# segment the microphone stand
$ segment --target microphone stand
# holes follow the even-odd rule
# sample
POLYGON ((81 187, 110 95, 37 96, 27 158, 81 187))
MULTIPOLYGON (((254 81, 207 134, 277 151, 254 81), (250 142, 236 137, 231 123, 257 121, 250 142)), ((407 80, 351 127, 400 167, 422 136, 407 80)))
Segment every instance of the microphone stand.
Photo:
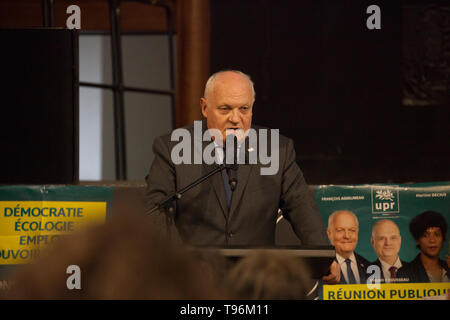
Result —
POLYGON ((173 223, 173 212, 174 214, 173 202, 182 198, 182 195, 189 190, 206 180, 210 177, 219 172, 225 169, 230 168, 234 169, 233 165, 221 164, 213 170, 205 175, 201 177, 182 189, 174 192, 157 204, 146 214, 149 215, 156 211, 160 209, 164 209, 165 213, 166 221, 166 232, 168 237, 170 238, 170 233, 171 227, 173 223))

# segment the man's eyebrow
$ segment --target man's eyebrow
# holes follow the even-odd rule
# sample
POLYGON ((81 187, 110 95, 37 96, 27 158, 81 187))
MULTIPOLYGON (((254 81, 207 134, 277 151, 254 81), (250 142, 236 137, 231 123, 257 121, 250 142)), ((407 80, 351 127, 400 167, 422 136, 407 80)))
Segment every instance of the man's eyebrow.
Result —
MULTIPOLYGON (((219 104, 217 107, 217 108, 224 107, 232 108, 233 107, 227 104, 219 104)), ((237 108, 246 107, 250 107, 249 104, 245 104, 240 106, 237 108)))

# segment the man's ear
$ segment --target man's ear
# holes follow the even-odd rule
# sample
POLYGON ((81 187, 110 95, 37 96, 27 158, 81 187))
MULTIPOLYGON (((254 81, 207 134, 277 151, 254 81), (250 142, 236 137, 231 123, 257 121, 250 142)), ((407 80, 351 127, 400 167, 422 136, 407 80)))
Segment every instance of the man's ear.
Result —
POLYGON ((331 231, 328 227, 326 231, 327 233, 327 235, 331 244, 334 245, 333 243, 331 231))
POLYGON ((207 114, 206 110, 207 106, 207 103, 205 98, 201 98, 200 101, 201 111, 204 118, 207 118, 207 114))

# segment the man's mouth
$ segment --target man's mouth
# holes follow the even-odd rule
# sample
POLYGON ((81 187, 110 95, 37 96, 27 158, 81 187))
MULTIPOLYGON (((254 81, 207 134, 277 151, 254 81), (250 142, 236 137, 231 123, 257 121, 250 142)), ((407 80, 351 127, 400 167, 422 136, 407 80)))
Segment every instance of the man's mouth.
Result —
POLYGON ((244 132, 243 129, 237 127, 235 128, 227 128, 225 131, 225 135, 237 135, 235 136, 239 137, 243 136, 244 132))

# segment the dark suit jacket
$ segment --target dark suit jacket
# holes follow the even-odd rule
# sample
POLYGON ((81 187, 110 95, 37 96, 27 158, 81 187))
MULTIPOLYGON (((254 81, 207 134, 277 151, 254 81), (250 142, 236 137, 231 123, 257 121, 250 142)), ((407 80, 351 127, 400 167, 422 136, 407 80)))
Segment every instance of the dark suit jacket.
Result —
MULTIPOLYGON (((296 234, 304 244, 315 245, 328 245, 323 222, 313 197, 296 162, 296 157, 292 140, 280 135, 279 140, 279 171, 274 175, 260 175, 261 163, 240 165, 237 173, 238 183, 233 195, 229 211, 226 202, 223 182, 220 172, 203 183, 185 193, 177 203, 174 221, 182 241, 195 245, 224 246, 228 245, 259 246, 272 246, 275 242, 275 231, 278 209, 281 209, 285 218, 290 221, 296 234)), ((155 158, 146 177, 147 187, 147 204, 150 209, 168 194, 186 186, 215 168, 217 164, 174 164, 171 159, 171 150, 179 141, 170 141, 171 134, 155 138, 153 149, 155 158)), ((202 142, 200 153, 212 141, 202 142)), ((193 137, 194 125, 185 127, 193 137)), ((206 122, 202 121, 202 132, 206 131, 206 122)), ((160 213, 151 218, 162 220, 160 213)), ((199 146, 191 145, 196 153, 199 146)), ((259 131, 261 127, 253 127, 259 131)), ((268 135, 270 140, 270 130, 268 135)))
MULTIPOLYGON (((397 273, 397 277, 404 279, 411 283, 424 283, 431 282, 422 263, 420 259, 420 254, 418 254, 414 260, 410 262, 405 264, 402 268, 399 269, 397 273)), ((449 277, 450 271, 447 265, 446 261, 438 259, 441 266, 446 272, 449 277)))
MULTIPOLYGON (((354 253, 356 261, 361 284, 365 284, 367 281, 368 276, 367 272, 367 268, 372 264, 366 259, 360 255, 355 252, 354 253)), ((344 277, 342 270, 341 273, 340 284, 347 284, 344 277)))

